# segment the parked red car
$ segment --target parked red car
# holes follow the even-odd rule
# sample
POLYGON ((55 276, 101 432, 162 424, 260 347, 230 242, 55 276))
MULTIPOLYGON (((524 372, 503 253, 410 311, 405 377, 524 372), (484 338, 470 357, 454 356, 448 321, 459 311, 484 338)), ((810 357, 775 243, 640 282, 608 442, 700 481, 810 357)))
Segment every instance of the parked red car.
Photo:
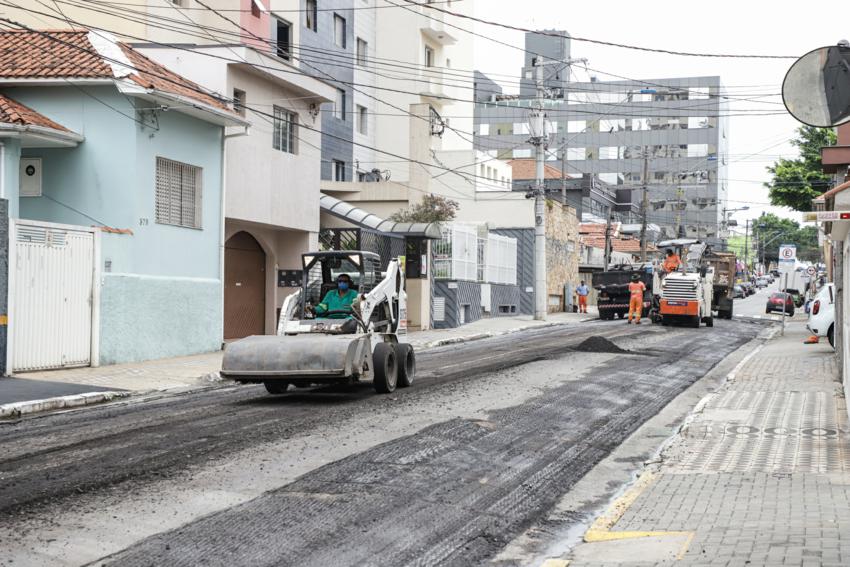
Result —
POLYGON ((769 314, 775 312, 782 312, 784 307, 785 313, 790 316, 794 315, 795 306, 791 294, 780 292, 774 292, 768 297, 766 308, 766 313, 769 314))

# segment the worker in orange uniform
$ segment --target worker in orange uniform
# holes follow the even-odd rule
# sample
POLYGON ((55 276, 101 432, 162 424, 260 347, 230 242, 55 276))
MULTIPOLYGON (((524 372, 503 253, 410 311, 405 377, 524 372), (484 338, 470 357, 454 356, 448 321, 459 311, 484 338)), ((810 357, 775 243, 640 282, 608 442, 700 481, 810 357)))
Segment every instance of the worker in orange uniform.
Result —
POLYGON ((631 275, 631 282, 628 287, 630 294, 629 310, 627 323, 631 325, 633 314, 636 318, 636 324, 640 324, 643 305, 644 291, 645 293, 646 288, 645 284, 640 279, 640 275, 636 273, 631 275))
POLYGON ((666 273, 671 273, 679 269, 682 265, 682 261, 679 255, 672 250, 674 249, 667 249, 666 253, 666 257, 663 263, 663 268, 666 273))

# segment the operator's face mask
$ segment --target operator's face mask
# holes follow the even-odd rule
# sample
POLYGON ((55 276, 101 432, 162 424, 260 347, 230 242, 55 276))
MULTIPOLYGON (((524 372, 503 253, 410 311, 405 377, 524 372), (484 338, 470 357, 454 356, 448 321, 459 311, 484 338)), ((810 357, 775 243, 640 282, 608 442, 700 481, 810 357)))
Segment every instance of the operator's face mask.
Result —
POLYGON ((349 288, 349 284, 347 281, 341 280, 339 281, 338 282, 338 289, 342 291, 347 291, 349 288))

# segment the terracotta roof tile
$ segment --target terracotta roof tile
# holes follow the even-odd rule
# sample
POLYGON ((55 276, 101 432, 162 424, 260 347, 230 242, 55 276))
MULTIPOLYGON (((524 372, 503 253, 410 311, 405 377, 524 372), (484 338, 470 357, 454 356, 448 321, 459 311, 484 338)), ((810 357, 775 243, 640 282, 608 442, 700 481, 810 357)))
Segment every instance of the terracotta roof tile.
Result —
POLYGON ((0 123, 12 124, 24 126, 39 126, 69 133, 73 133, 70 130, 28 107, 4 95, 0 94, 0 123))
MULTIPOLYGON (((512 176, 514 180, 523 180, 536 179, 536 160, 532 159, 515 159, 507 161, 512 167, 512 176)), ((544 179, 561 179, 562 177, 560 170, 547 164, 544 164, 544 179)), ((572 177, 566 175, 568 179, 572 177)))
POLYGON ((152 89, 175 95, 197 100, 209 106, 223 110, 230 111, 226 104, 209 94, 200 86, 169 70, 165 67, 157 63, 125 44, 121 43, 120 47, 137 71, 130 76, 134 82, 147 89, 152 89))
MULTIPOLYGON (((640 240, 634 239, 613 238, 611 241, 613 250, 617 252, 634 253, 641 253, 640 240)), ((605 243, 605 236, 583 235, 579 238, 584 245, 596 248, 604 249, 605 243)), ((647 243, 647 252, 654 252, 658 250, 654 245, 647 243)))
MULTIPOLYGON (((89 40, 88 31, 67 30, 34 31, 24 30, 0 31, 0 78, 61 78, 66 79, 91 78, 115 79, 110 62, 99 53, 89 40)), ((145 88, 192 99, 220 110, 229 110, 226 104, 209 94, 201 87, 149 59, 126 44, 116 43, 130 62, 133 73, 128 77, 135 83, 145 88)))
POLYGON ((33 32, 25 30, 0 31, 0 76, 19 78, 112 78, 111 67, 94 50, 87 37, 87 32, 70 30, 41 32, 33 32))
MULTIPOLYGON (((579 234, 596 235, 600 235, 604 236, 606 228, 606 224, 600 223, 580 223, 578 230, 579 234)), ((612 235, 617 237, 620 227, 620 222, 614 222, 612 225, 612 235)))

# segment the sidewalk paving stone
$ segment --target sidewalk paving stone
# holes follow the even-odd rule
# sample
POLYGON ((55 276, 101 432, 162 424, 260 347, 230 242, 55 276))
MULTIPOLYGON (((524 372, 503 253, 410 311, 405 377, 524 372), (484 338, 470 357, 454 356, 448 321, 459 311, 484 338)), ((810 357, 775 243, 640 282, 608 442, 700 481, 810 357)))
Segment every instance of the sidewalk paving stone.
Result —
POLYGON ((806 335, 803 323, 789 324, 784 337, 776 336, 740 366, 724 387, 706 400, 661 455, 661 462, 648 466, 654 476, 611 528, 611 532, 661 532, 693 534, 676 559, 663 556, 668 548, 641 548, 639 538, 619 540, 620 553, 612 553, 609 541, 582 542, 571 552, 571 567, 598 565, 850 565, 850 438, 845 400, 840 385, 837 361, 829 345, 801 345, 806 335))

